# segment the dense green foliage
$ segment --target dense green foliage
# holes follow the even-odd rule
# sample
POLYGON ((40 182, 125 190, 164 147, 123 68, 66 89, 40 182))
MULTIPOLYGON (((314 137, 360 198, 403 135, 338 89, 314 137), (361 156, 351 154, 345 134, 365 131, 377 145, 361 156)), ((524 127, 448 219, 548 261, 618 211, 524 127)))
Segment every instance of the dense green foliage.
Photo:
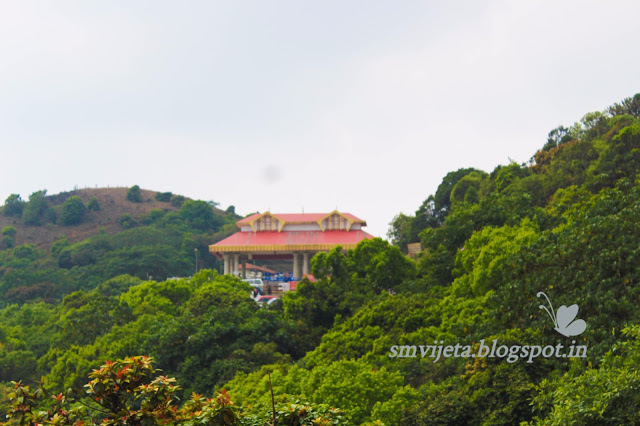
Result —
POLYGON ((185 201, 185 197, 180 195, 175 194, 171 196, 170 201, 171 205, 178 207, 181 207, 182 205, 185 201))
POLYGON ((87 210, 92 211, 100 211, 101 209, 99 202, 96 197, 92 197, 89 201, 87 205, 87 210))
POLYGON ((62 207, 62 212, 60 216, 60 220, 62 224, 67 226, 76 225, 82 223, 86 215, 87 209, 82 200, 79 196, 70 196, 64 203, 62 207))
POLYGON ((32 225, 36 226, 41 225, 47 222, 55 222, 55 213, 51 209, 46 198, 46 190, 44 190, 35 192, 30 195, 28 203, 25 204, 22 213, 23 222, 27 225, 32 225))
MULTIPOLYGON (((265 399, 264 372, 272 370, 282 383, 278 391, 308 397, 317 402, 334 401, 334 396, 320 395, 317 387, 347 377, 340 387, 351 396, 340 404, 355 423, 379 419, 388 424, 516 424, 523 421, 557 424, 638 423, 640 418, 635 399, 637 359, 630 357, 633 349, 616 350, 615 347, 637 348, 637 330, 625 328, 640 322, 637 306, 640 298, 640 194, 639 180, 640 122, 637 116, 596 113, 565 131, 556 130, 530 165, 502 165, 489 174, 465 168, 446 176, 436 195, 428 197, 414 217, 403 215, 395 219, 389 234, 400 247, 418 237, 425 249, 416 260, 416 266, 404 265, 392 274, 400 280, 389 286, 396 294, 375 294, 378 261, 367 257, 359 264, 353 252, 321 254, 312 260, 317 283, 302 283, 298 293, 284 298, 285 315, 304 327, 307 347, 315 346, 317 336, 322 336, 319 344, 296 365, 265 367, 247 376, 239 375, 228 386, 243 400, 265 399), (588 346, 588 359, 571 361, 553 357, 510 363, 502 359, 478 358, 471 362, 463 358, 390 358, 391 345, 422 345, 440 342, 472 346, 477 351, 479 341, 495 339, 505 345, 565 345, 571 342, 553 331, 536 295, 541 291, 550 295, 556 306, 579 303, 579 317, 587 320, 587 330, 576 339, 588 346), (407 388, 400 387, 374 404, 357 398, 358 378, 343 371, 334 375, 323 369, 337 367, 348 360, 364 368, 400 373, 407 388), (306 385, 309 376, 318 371, 325 379, 315 386, 306 385), (362 286, 358 269, 371 272, 362 286)), ((373 395, 381 391, 370 385, 373 395)))
MULTIPOLYGON (((188 269, 194 247, 206 254, 206 245, 229 230, 233 210, 217 217, 207 202, 182 200, 180 212, 155 211, 127 225, 129 229, 110 237, 104 234, 74 244, 63 237, 45 254, 28 244, 0 251, 0 291, 9 303, 0 313, 0 411, 11 411, 10 380, 35 380, 42 374, 52 392, 82 385, 87 374, 106 360, 141 354, 153 356, 159 369, 177 378, 182 388, 169 393, 183 397, 189 392, 208 393, 225 388, 240 405, 231 411, 260 425, 271 420, 270 374, 280 416, 297 411, 300 400, 315 404, 308 411, 329 413, 328 405, 345 410, 336 424, 420 425, 429 424, 640 424, 637 366, 640 361, 640 168, 640 94, 602 112, 590 113, 573 126, 553 129, 529 164, 507 164, 487 173, 470 168, 447 173, 435 194, 428 196, 415 215, 397 215, 388 231, 394 246, 380 239, 365 240, 352 250, 316 254, 311 263, 315 281, 305 281, 266 310, 248 298, 249 287, 237 279, 205 269, 190 279, 164 280, 172 270, 188 269), (578 345, 588 348, 583 357, 474 357, 493 339, 506 347, 578 345), (587 321, 585 332, 567 337, 541 307, 540 291, 553 302, 552 311, 578 309, 576 317, 587 321), (411 356, 410 347, 437 344, 466 346, 466 356, 411 356), (403 255, 407 243, 421 242, 423 250, 414 260, 403 255), (392 352, 393 345, 406 348, 405 357, 392 352), (47 304, 61 294, 68 294, 61 303, 47 304)), ((194 398, 179 409, 189 411, 194 398)))
POLYGON ((266 406, 259 405, 251 409, 243 410, 232 401, 230 395, 224 390, 212 398, 206 398, 199 394, 193 393, 188 401, 180 408, 175 404, 178 400, 176 393, 181 389, 174 378, 158 375, 152 364, 153 359, 145 356, 136 356, 108 362, 89 374, 90 380, 85 389, 69 388, 65 393, 51 394, 41 382, 35 391, 20 382, 12 382, 14 389, 8 396, 12 404, 8 411, 9 425, 65 425, 69 424, 82 425, 86 423, 114 426, 119 425, 141 426, 161 424, 182 424, 186 426, 225 426, 229 425, 252 426, 271 424, 298 426, 309 425, 335 425, 343 423, 340 410, 321 404, 317 405, 287 398, 272 399, 270 413, 266 406))
POLYGON ((140 188, 138 185, 134 185, 127 191, 126 198, 129 201, 133 202, 138 203, 142 202, 142 197, 140 188))
POLYGON ((170 202, 173 195, 172 192, 159 192, 155 194, 155 199, 162 202, 170 202))
POLYGON ((24 202, 19 194, 12 194, 7 197, 3 209, 3 214, 6 216, 21 216, 24 208, 24 202))
MULTIPOLYGON (((225 237, 236 229, 234 223, 238 217, 233 214, 217 216, 206 202, 189 200, 179 211, 166 213, 162 210, 152 210, 149 214, 134 218, 129 213, 120 218, 121 232, 112 235, 102 232, 77 242, 72 242, 64 235, 47 250, 27 245, 15 246, 15 234, 9 226, 0 244, 0 307, 8 303, 21 303, 40 300, 51 302, 77 290, 90 290, 110 278, 123 274, 128 274, 143 279, 152 278, 160 281, 173 276, 190 276, 194 269, 193 251, 197 248, 201 254, 198 259, 198 269, 207 268, 220 269, 220 262, 208 252, 208 245, 225 237)), ((70 226, 82 217, 86 221, 89 214, 77 196, 67 197, 62 207, 60 221, 70 226)))

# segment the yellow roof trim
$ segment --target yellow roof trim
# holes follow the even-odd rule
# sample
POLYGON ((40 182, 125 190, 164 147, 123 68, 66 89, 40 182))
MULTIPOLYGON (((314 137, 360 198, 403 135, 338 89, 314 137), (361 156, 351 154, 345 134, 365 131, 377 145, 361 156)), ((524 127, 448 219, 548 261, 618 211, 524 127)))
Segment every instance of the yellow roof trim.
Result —
POLYGON ((358 244, 304 244, 300 245, 262 245, 246 246, 248 245, 240 246, 217 246, 212 245, 208 247, 211 253, 233 252, 282 252, 309 250, 320 251, 329 251, 337 246, 341 246, 345 249, 350 249, 355 248, 358 244))
POLYGON ((343 218, 348 221, 349 224, 347 230, 349 232, 355 220, 351 219, 347 217, 343 214, 336 210, 334 210, 323 217, 317 221, 318 224, 324 233, 325 230, 322 224, 323 221, 335 214, 337 214, 343 218))
POLYGON ((279 221, 280 225, 277 232, 281 232, 283 228, 286 223, 284 220, 268 211, 262 214, 261 214, 250 221, 248 223, 252 229, 254 233, 257 232, 254 225, 256 221, 268 215, 275 219, 279 221))

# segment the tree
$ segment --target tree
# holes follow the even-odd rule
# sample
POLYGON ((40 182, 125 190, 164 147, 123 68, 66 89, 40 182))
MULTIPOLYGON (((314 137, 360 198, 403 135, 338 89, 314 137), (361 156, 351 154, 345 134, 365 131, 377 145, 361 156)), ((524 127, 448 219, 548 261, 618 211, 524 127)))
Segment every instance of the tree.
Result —
POLYGON ((2 230, 2 235, 5 236, 13 237, 16 235, 17 231, 15 227, 11 226, 5 226, 2 230))
POLYGON ((128 213, 123 214, 119 217, 118 222, 123 228, 123 229, 127 229, 132 228, 138 225, 138 221, 134 218, 128 213))
POLYGON ((127 192, 126 199, 132 202, 137 203, 141 203, 142 201, 142 197, 140 187, 137 185, 133 185, 127 192))
POLYGON ((223 220, 214 214, 212 206, 206 202, 198 200, 187 200, 182 206, 180 210, 181 215, 190 226, 205 231, 210 229, 214 229, 218 226, 222 224, 223 220))
POLYGON ((402 251, 406 253, 407 249, 407 244, 412 242, 411 239, 411 228, 415 218, 400 213, 394 217, 387 232, 387 236, 393 244, 401 248, 402 251))
POLYGON ((173 195, 170 200, 171 205, 177 207, 181 207, 185 201, 185 197, 181 195, 173 195))
POLYGON ((460 179, 473 172, 485 173, 473 168, 461 168, 456 171, 448 173, 443 179, 441 183, 438 187, 434 197, 435 207, 436 211, 444 211, 444 215, 446 215, 451 206, 451 192, 460 179))
POLYGON ((34 392, 21 382, 12 382, 15 388, 7 395, 11 403, 7 416, 12 424, 29 425, 69 425, 98 424, 102 426, 142 426, 163 424, 197 426, 258 425, 270 424, 277 425, 329 425, 344 424, 341 411, 324 404, 313 404, 283 395, 276 400, 275 407, 270 404, 259 404, 244 411, 231 400, 229 393, 223 390, 210 399, 194 392, 182 407, 178 407, 176 394, 180 389, 174 378, 159 376, 152 364, 153 358, 145 356, 134 356, 107 362, 89 374, 90 382, 82 389, 70 388, 64 392, 53 394, 45 388, 42 381, 34 392))
POLYGON ((3 213, 6 216, 17 217, 21 216, 25 203, 21 198, 19 194, 11 194, 6 198, 3 213))
POLYGON ((173 194, 171 193, 173 192, 159 192, 155 194, 155 198, 157 201, 164 202, 170 202, 173 194))
POLYGON ((79 196, 70 196, 64 203, 62 209, 62 213, 60 218, 63 225, 70 226, 79 224, 83 222, 86 214, 87 209, 84 204, 82 200, 79 196))
POLYGON ((22 213, 23 222, 27 225, 31 225, 38 226, 43 224, 47 218, 47 213, 50 209, 46 197, 46 190, 33 192, 30 196, 29 201, 25 206, 22 213))
POLYGON ((101 209, 101 207, 96 197, 92 197, 89 201, 87 205, 87 209, 90 211, 100 211, 101 209))
POLYGON ((563 126, 559 126, 549 132, 547 142, 542 149, 544 151, 548 151, 556 147, 571 140, 572 138, 570 133, 570 129, 563 126))
POLYGON ((2 230, 2 245, 6 248, 10 248, 14 247, 15 243, 15 236, 17 232, 16 228, 15 228, 11 226, 5 226, 2 230))
POLYGON ((621 115, 631 115, 637 118, 640 117, 640 92, 634 96, 624 100, 619 104, 617 103, 609 108, 609 113, 614 116, 621 115))

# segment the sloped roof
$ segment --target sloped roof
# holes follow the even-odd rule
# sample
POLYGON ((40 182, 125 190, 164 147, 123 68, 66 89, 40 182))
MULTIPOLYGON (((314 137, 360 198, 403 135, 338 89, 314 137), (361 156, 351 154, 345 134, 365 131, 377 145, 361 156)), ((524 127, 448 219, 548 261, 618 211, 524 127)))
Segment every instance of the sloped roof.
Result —
POLYGON ((360 223, 366 225, 365 221, 350 213, 346 213, 334 211, 335 212, 323 213, 273 213, 269 212, 263 213, 256 213, 240 220, 235 223, 239 226, 246 225, 250 225, 251 222, 257 219, 261 216, 267 213, 287 223, 315 223, 329 216, 334 213, 338 213, 354 223, 360 223))
POLYGON ((297 250, 330 250, 339 245, 346 249, 353 248, 364 239, 372 239, 373 236, 361 230, 353 231, 290 231, 238 232, 219 242, 208 247, 211 253, 232 252, 277 252, 297 250))

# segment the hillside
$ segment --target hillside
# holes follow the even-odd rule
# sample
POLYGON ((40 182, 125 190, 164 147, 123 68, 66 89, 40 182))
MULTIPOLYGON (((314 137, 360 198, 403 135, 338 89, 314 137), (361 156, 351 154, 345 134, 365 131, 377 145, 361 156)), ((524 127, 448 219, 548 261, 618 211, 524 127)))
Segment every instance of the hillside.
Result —
MULTIPOLYGON (((0 230, 7 226, 12 226, 16 228, 15 245, 32 244, 40 248, 47 248, 64 234, 73 243, 97 234, 101 228, 108 234, 114 234, 123 230, 118 220, 123 214, 130 214, 133 218, 139 220, 156 208, 166 212, 179 210, 181 206, 159 201, 155 198, 159 192, 141 188, 142 202, 136 203, 127 200, 126 196, 128 188, 121 188, 87 188, 46 196, 49 202, 59 216, 60 209, 65 201, 72 196, 79 196, 86 206, 94 196, 100 205, 100 211, 89 211, 86 220, 81 224, 70 226, 50 222, 40 226, 33 226, 25 225, 21 217, 10 217, 0 214, 0 230)), ((214 208, 214 213, 221 216, 225 215, 224 211, 214 208)))
POLYGON ((34 192, 26 202, 16 195, 8 197, 0 215, 0 228, 2 232, 0 243, 0 304, 38 300, 53 302, 76 290, 90 290, 106 280, 121 274, 126 274, 142 279, 156 278, 161 280, 174 276, 190 276, 195 269, 194 250, 198 250, 198 268, 220 268, 220 262, 208 252, 208 246, 235 231, 235 222, 239 217, 230 209, 226 212, 212 206, 210 202, 188 199, 177 195, 133 188, 86 189, 47 196, 44 191, 34 192))
MULTIPOLYGON (((565 425, 640 424, 640 379, 637 374, 640 354, 640 93, 602 111, 588 113, 578 123, 553 129, 529 163, 501 165, 489 172, 465 167, 447 174, 436 191, 411 215, 398 215, 389 230, 395 246, 381 239, 363 240, 354 250, 317 253, 311 262, 315 282, 303 280, 279 302, 262 308, 249 297, 250 287, 235 277, 218 275, 215 260, 207 259, 194 277, 166 280, 173 273, 191 276, 193 251, 233 230, 235 215, 217 216, 206 201, 187 200, 178 211, 149 213, 138 221, 120 221, 122 229, 111 235, 101 232, 76 243, 58 239, 47 252, 25 245, 0 250, 0 412, 10 412, 15 420, 51 406, 51 398, 37 400, 42 391, 14 397, 12 379, 39 386, 38 377, 45 376, 46 391, 59 395, 44 424, 67 422, 104 418, 104 411, 92 407, 73 418, 66 396, 75 394, 93 404, 95 395, 130 399, 121 388, 123 377, 135 380, 136 375, 108 361, 139 355, 151 356, 155 365, 181 385, 160 401, 174 413, 193 391, 192 401, 182 404, 183 409, 200 412, 206 396, 223 389, 209 408, 241 425, 262 425, 271 412, 273 390, 280 424, 310 424, 308 414, 331 413, 342 418, 315 419, 315 424, 382 425, 565 425), (113 378, 86 390, 87 375, 108 374, 113 378), (421 242, 423 249, 414 259, 402 254, 407 243, 421 242)), ((145 412, 147 424, 159 424, 168 411, 150 402, 152 413, 145 412)), ((106 406, 114 423, 124 424, 132 411, 106 406)), ((187 424, 230 424, 223 420, 187 424)))

